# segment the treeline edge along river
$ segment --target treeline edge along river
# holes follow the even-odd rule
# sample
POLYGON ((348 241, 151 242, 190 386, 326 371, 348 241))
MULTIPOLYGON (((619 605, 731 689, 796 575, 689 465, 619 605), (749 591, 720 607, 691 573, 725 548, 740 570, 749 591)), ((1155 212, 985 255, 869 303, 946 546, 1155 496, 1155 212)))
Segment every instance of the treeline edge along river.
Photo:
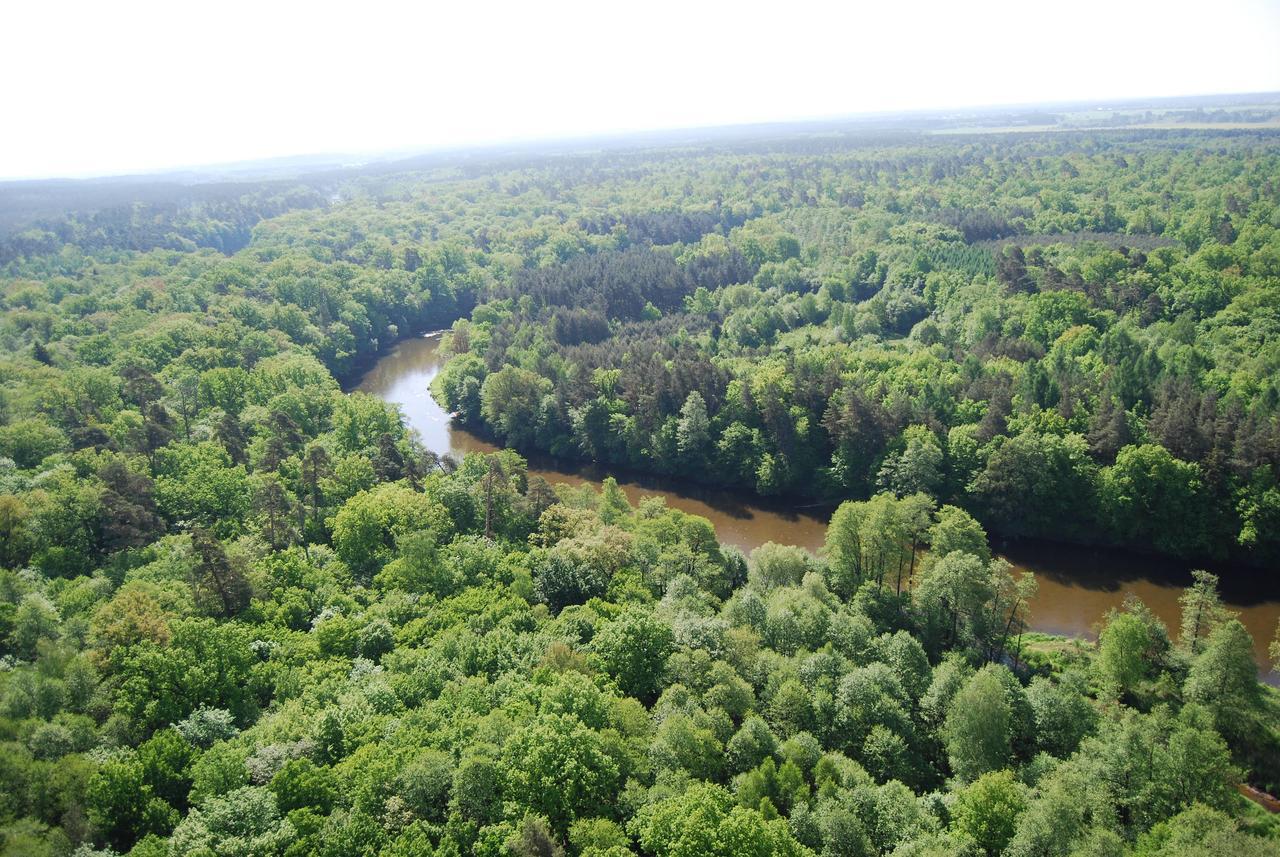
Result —
MULTIPOLYGON (((1031 628, 1049 633, 1092 638, 1107 609, 1120 606, 1128 595, 1136 595, 1176 633, 1181 589, 1190 582, 1190 567, 1177 561, 1108 549, 1042 542, 997 542, 993 547, 1019 570, 1035 573, 1040 589, 1031 606, 1031 628)), ((752 498, 749 502, 737 494, 654 478, 615 473, 620 485, 633 505, 646 496, 663 496, 668 506, 710 519, 720 540, 748 552, 766 542, 797 545, 816 552, 823 544, 830 510, 822 507, 798 508, 752 498)), ((430 451, 460 458, 469 452, 492 452, 497 446, 456 425, 430 394, 430 383, 444 363, 438 352, 441 333, 403 339, 365 372, 354 388, 399 406, 405 419, 430 451)), ((1269 670, 1267 649, 1280 619, 1280 579, 1264 570, 1243 569, 1221 574, 1220 587, 1224 603, 1238 615, 1253 637, 1256 656, 1266 679, 1275 684, 1280 674, 1269 670)), ((532 455, 528 472, 553 484, 597 484, 609 473, 594 466, 547 460, 532 455)))

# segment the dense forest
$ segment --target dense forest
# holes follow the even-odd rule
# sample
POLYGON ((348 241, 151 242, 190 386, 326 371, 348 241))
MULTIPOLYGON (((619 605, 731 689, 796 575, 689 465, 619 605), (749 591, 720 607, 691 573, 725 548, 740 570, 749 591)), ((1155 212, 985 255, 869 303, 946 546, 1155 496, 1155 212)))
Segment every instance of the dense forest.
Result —
MULTIPOLYGON (((669 165, 641 182, 607 182, 611 201, 643 192, 649 214, 579 217, 566 226, 581 244, 536 267, 520 267, 453 330, 453 360, 437 391, 462 418, 514 446, 776 494, 827 500, 921 491, 964 507, 999 534, 1114 544, 1191 558, 1230 557, 1266 564, 1280 558, 1280 430, 1278 422, 1280 283, 1280 155, 1271 136, 1207 138, 1066 137, 750 157, 710 155, 669 165), (658 195, 703 205, 702 212, 659 211, 658 195)), ((571 191, 585 197, 600 181, 571 191)))
POLYGON ((1280 790, 1280 693, 1259 683, 1248 631, 1220 604, 1215 576, 1198 572, 1171 630, 1135 599, 1104 618, 1096 644, 1027 631, 1034 581, 991 553, 988 532, 1122 545, 1183 556, 1274 562, 1280 554, 1280 137, 1258 132, 1118 131, 1015 136, 825 135, 404 166, 75 210, 15 226, 0 243, 0 855, 71 855, 584 855, 1062 855, 1275 854, 1280 823, 1243 793, 1280 790), (541 451, 834 506, 822 552, 769 543, 747 555, 719 544, 709 523, 650 499, 634 507, 611 479, 599 490, 550 485, 529 473, 520 452, 541 451), (443 326, 452 355, 435 391, 452 409, 512 449, 455 461, 425 451, 389 404, 340 386, 401 336, 443 326))

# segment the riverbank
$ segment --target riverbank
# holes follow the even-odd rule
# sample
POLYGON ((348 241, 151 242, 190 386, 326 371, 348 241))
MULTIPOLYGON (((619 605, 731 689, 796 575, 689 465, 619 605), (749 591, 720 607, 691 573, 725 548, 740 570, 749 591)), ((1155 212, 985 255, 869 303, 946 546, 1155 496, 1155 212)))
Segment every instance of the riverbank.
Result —
MULTIPOLYGON (((1011 562, 1017 571, 1035 573, 1041 590, 1031 605, 1033 629, 1090 640, 1107 610, 1121 606, 1129 594, 1140 598, 1171 628, 1177 628, 1180 614, 1179 595, 1191 579, 1189 564, 1156 556, 1113 549, 1028 540, 996 540, 992 547, 1011 562)), ((807 508, 785 501, 774 501, 609 467, 569 462, 535 454, 529 457, 529 472, 553 484, 596 485, 609 474, 615 476, 629 501, 636 505, 643 497, 660 496, 669 506, 710 520, 721 542, 748 552, 766 542, 792 544, 817 552, 823 545, 831 507, 807 508)), ((426 448, 459 457, 469 452, 493 452, 498 445, 452 423, 450 415, 433 400, 428 387, 443 363, 438 353, 439 332, 406 338, 387 350, 353 387, 399 405, 408 424, 417 431, 426 448)), ((1222 572, 1222 598, 1230 610, 1236 611, 1254 639, 1255 655, 1263 670, 1268 669, 1268 647, 1280 618, 1280 576, 1247 567, 1242 569, 1210 564, 1207 570, 1222 572)), ((1266 678, 1280 682, 1280 674, 1272 672, 1266 678)))

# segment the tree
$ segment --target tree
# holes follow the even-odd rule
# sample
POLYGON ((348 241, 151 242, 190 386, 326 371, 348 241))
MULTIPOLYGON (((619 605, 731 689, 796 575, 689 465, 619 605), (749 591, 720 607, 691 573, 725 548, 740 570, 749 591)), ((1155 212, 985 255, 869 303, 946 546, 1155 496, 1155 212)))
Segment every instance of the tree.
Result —
POLYGON ((1113 466, 1104 470, 1101 479, 1101 502, 1103 521, 1122 541, 1139 546, 1150 545, 1159 550, 1181 556, 1191 556, 1204 552, 1209 542, 1204 523, 1202 489, 1199 469, 1195 464, 1176 459, 1162 445, 1146 444, 1121 448, 1113 466))
POLYGON ((272 551, 278 551, 288 546, 296 537, 291 518, 293 503, 285 488, 274 474, 268 474, 260 478, 258 489, 255 493, 255 504, 262 518, 262 531, 272 551))
POLYGON ((409 807, 418 817, 434 821, 443 820, 449 801, 454 773, 454 761, 450 755, 439 750, 429 749, 421 752, 406 766, 398 778, 398 793, 409 807))
POLYGON ((244 467, 233 464, 222 447, 209 441, 190 445, 175 443, 157 451, 155 468, 158 474, 155 483, 156 504, 164 516, 173 523, 191 521, 226 538, 239 534, 247 520, 252 498, 250 482, 244 467))
POLYGON ((36 660, 39 645, 42 641, 56 639, 60 632, 60 619, 57 609, 44 595, 37 591, 29 593, 23 597, 12 614, 9 636, 9 645, 15 655, 26 660, 36 660))
POLYGON ((459 762, 453 776, 451 806, 464 818, 479 824, 485 824, 497 820, 501 813, 502 789, 505 768, 485 745, 471 745, 459 762))
POLYGON ((216 743, 233 737, 238 731, 234 723, 234 717, 230 711, 201 705, 180 722, 173 724, 174 731, 186 742, 200 749, 207 749, 216 743))
POLYGON ((164 530, 164 523, 158 516, 153 493, 153 483, 150 478, 129 468, 121 458, 113 457, 99 469, 98 475, 104 486, 100 499, 100 539, 102 550, 108 553, 142 546, 150 542, 164 530))
POLYGON ((1203 704, 1211 710, 1220 729, 1227 735, 1237 735, 1260 704, 1259 686, 1257 680, 1257 666, 1254 656, 1252 639, 1244 625, 1237 619, 1230 619, 1223 622, 1209 635, 1207 645, 1192 664, 1184 689, 1187 699, 1203 704))
POLYGON ((151 786, 145 782, 143 765, 136 761, 110 760, 103 764, 90 781, 86 795, 86 802, 90 819, 100 836, 113 848, 119 851, 127 851, 137 840, 150 833, 166 836, 179 819, 174 808, 155 796, 151 786))
POLYGON ((735 805, 732 796, 720 786, 698 782, 682 794, 649 804, 642 808, 631 824, 631 831, 646 852, 662 857, 767 857, 797 857, 810 852, 794 840, 783 819, 766 820, 759 812, 735 805))
POLYGON ((463 423, 475 423, 481 417, 481 390, 487 373, 484 361, 479 357, 469 352, 455 355, 443 367, 432 383, 432 390, 444 407, 457 415, 463 423))
POLYGON ((996 671, 1005 669, 1001 666, 989 665, 973 675, 957 693, 950 706, 942 732, 952 770, 961 780, 974 781, 985 773, 1006 767, 1012 759, 1012 714, 1004 685, 996 671))
POLYGON ((631 607, 600 629, 592 641, 591 648, 606 673, 616 681, 621 691, 646 703, 653 701, 663 684, 664 665, 674 648, 674 636, 670 627, 659 619, 649 610, 639 607, 631 607))
POLYGON ((55 426, 42 419, 20 419, 5 425, 0 425, 0 457, 12 458, 19 468, 34 468, 50 455, 67 448, 68 442, 64 433, 55 426))
POLYGON ((1269 647, 1269 653, 1272 664, 1272 671, 1280 669, 1280 623, 1278 621, 1275 636, 1269 647))
POLYGON ((234 414, 227 411, 219 422, 215 430, 215 437, 223 446, 231 460, 234 464, 241 465, 247 461, 246 450, 247 443, 239 418, 234 414))
POLYGON ((174 729, 166 729, 158 732, 138 748, 138 759, 142 766, 144 780, 157 796, 180 811, 186 811, 188 803, 188 794, 192 785, 190 768, 199 752, 174 729))
POLYGON ((814 570, 816 566, 812 555, 802 548, 766 542, 752 551, 749 560, 748 582, 763 594, 780 587, 794 587, 799 585, 806 574, 814 570))
POLYGON ((290 820, 281 818, 274 794, 265 788, 249 786, 237 789, 224 796, 211 798, 193 810, 173 831, 172 847, 176 853, 202 853, 250 855, 279 853, 297 837, 290 820))
POLYGON ((248 606, 252 593, 250 585, 237 565, 230 560, 217 539, 207 530, 197 527, 190 532, 191 543, 198 559, 192 569, 191 582, 195 599, 209 612, 226 617, 234 616, 248 606))
POLYGON ((338 554, 356 574, 370 578, 393 557, 398 537, 421 530, 441 534, 449 525, 448 511, 426 495, 417 493, 402 483, 383 483, 368 491, 361 491, 345 503, 333 519, 333 545, 338 554))
POLYGON ((988 608, 995 595, 991 566, 971 554, 955 551, 939 559, 930 562, 913 594, 915 603, 920 606, 934 635, 940 636, 944 648, 960 645, 983 646, 990 640, 996 628, 993 620, 999 621, 988 608))
POLYGON ((1000 443, 988 458, 986 469, 973 482, 973 494, 991 527, 1002 534, 1017 536, 1044 536, 1083 535, 1089 532, 1091 512, 1096 508, 1095 492, 1096 470, 1084 438, 1077 434, 1063 436, 1038 434, 1033 431, 1025 431, 1000 443))
POLYGON ((828 580, 833 592, 842 597, 849 598, 864 581, 873 580, 879 586, 892 576, 896 591, 900 591, 903 580, 909 580, 914 571, 917 550, 923 541, 932 513, 932 500, 921 493, 898 499, 884 492, 865 502, 847 501, 836 510, 827 529, 825 551, 829 566, 828 580))
MULTIPOLYGON (((631 514, 633 510, 625 494, 614 477, 608 476, 602 482, 599 517, 606 524, 618 524, 631 514)), ((541 508, 537 514, 541 514, 541 508)))
POLYGON ((1202 570, 1193 570, 1193 584, 1185 590, 1179 599, 1181 610, 1180 642, 1188 654, 1194 658, 1204 649, 1203 638, 1207 638, 1216 626, 1229 616, 1222 605, 1217 589, 1218 580, 1217 576, 1202 570))
POLYGON ((986 533, 979 522, 964 510, 956 506, 944 505, 937 511, 935 523, 928 529, 926 538, 929 545, 931 558, 940 559, 957 550, 974 556, 985 562, 990 560, 991 556, 986 533))
POLYGON ((306 505, 301 505, 299 509, 302 520, 302 528, 305 534, 309 521, 313 525, 320 523, 320 505, 323 494, 321 487, 322 480, 330 475, 331 469, 328 453, 322 445, 314 443, 307 447, 301 463, 301 473, 302 483, 306 490, 306 498, 309 504, 309 513, 306 505))
POLYGON ((618 765, 600 734, 584 726, 578 718, 568 714, 550 715, 543 714, 513 735, 504 749, 507 796, 543 815, 557 832, 563 834, 575 819, 608 816, 620 782, 618 765))
POLYGON ((487 468, 482 483, 484 487, 484 522, 485 538, 492 541, 493 535, 494 499, 499 483, 505 481, 505 475, 500 458, 496 456, 487 457, 487 468))
POLYGON ((777 750, 777 741, 767 723, 759 716, 751 716, 744 720, 741 727, 726 744, 726 757, 730 771, 738 774, 759 766, 765 759, 773 757, 777 750))
POLYGON ((917 493, 933 496, 939 492, 943 481, 944 452, 936 434, 926 426, 912 425, 904 431, 901 440, 901 449, 887 456, 880 469, 877 481, 880 486, 889 490, 899 497, 917 493))
POLYGON ((551 389, 551 382, 527 370, 508 365, 485 378, 481 391, 481 414, 488 425, 511 446, 522 448, 532 445, 539 425, 542 399, 551 389))
POLYGON ((14 568, 26 562, 30 555, 31 545, 31 535, 28 530, 28 522, 31 515, 30 508, 21 498, 10 494, 0 495, 0 568, 14 568))
POLYGON ((311 808, 322 814, 327 814, 331 811, 339 796, 337 783, 331 769, 317 765, 309 759, 301 758, 288 760, 271 779, 270 787, 275 796, 279 810, 287 814, 295 809, 311 808))
POLYGON ((1098 785, 1097 777, 1075 765, 1067 764, 1050 773, 1037 789, 1037 794, 1017 820, 1015 832, 1004 853, 1010 857, 1069 857, 1087 836, 1094 826, 1114 824, 1114 808, 1098 785))
POLYGON ((689 393, 681 409, 677 430, 677 448, 683 464, 695 474, 700 473, 706 465, 707 455, 711 440, 710 422, 704 397, 695 389, 689 393))
POLYGON ((1070 757, 1084 738, 1093 731, 1098 719, 1098 713, 1085 695, 1084 682, 1078 675, 1068 674, 1057 682, 1042 676, 1034 677, 1028 686, 1026 695, 1033 715, 1035 739, 1038 747, 1053 756, 1064 759, 1070 757))
POLYGON ((1139 838, 1137 852, 1145 857, 1212 857, 1225 854, 1254 856, 1267 854, 1270 846, 1268 841, 1239 830, 1239 823, 1225 812, 1197 803, 1177 815, 1153 826, 1150 831, 1139 838))
POLYGON ((1099 639, 1098 654, 1095 665, 1103 684, 1115 696, 1135 693, 1161 663, 1166 642, 1154 619, 1150 618, 1143 607, 1136 604, 1122 612, 1111 610, 1099 639))
POLYGON ((608 569, 582 541, 566 540, 551 548, 535 570, 534 585, 537 596, 557 614, 567 606, 584 603, 595 597, 603 596, 607 590, 609 582, 608 569))
POLYGON ((1018 819, 1027 806, 1026 790, 1009 769, 985 773, 958 793, 951 815, 951 828, 973 839, 987 855, 1001 855, 1014 833, 1018 819))

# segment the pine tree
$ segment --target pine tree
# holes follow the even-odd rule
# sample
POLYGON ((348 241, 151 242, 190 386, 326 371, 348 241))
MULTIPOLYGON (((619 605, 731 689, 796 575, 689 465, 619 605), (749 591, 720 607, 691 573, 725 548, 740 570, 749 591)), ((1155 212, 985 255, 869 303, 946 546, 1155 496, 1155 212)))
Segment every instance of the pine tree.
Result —
POLYGON ((238 568, 230 561, 217 538, 206 529, 198 527, 191 531, 192 544, 197 556, 197 561, 192 571, 192 584, 197 604, 203 604, 206 610, 227 618, 238 614, 248 605, 252 593, 248 582, 238 568))
POLYGON ((1180 643, 1190 656, 1195 657, 1204 649, 1204 642, 1216 627, 1230 615, 1222 605, 1217 589, 1218 577, 1204 570, 1194 570, 1192 585, 1185 590, 1179 599, 1181 610, 1180 643))

